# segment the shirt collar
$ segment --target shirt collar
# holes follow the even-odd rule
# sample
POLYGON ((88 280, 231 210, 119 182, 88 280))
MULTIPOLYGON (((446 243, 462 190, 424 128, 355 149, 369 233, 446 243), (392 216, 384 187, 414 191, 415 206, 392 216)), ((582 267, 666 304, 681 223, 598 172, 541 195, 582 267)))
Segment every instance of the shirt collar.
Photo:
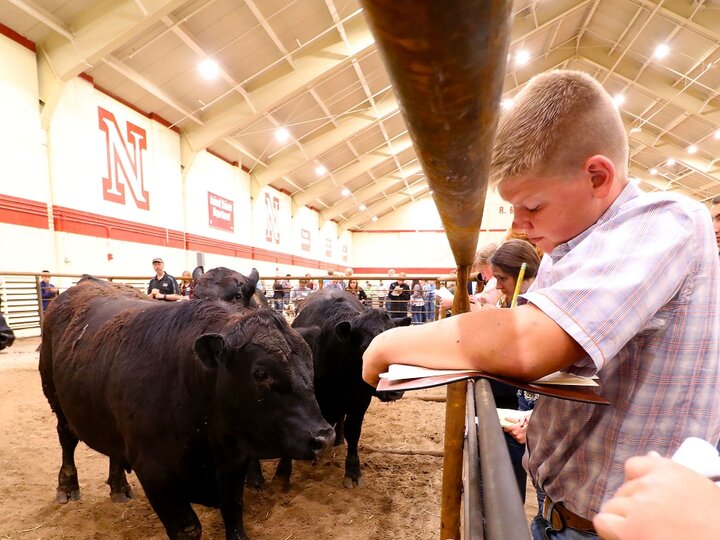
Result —
POLYGON ((629 201, 641 195, 642 191, 639 187, 639 182, 631 179, 615 200, 593 225, 575 237, 559 245, 552 251, 550 255, 554 261, 557 261, 574 248, 581 242, 598 226, 612 219, 619 211, 622 206, 629 201))

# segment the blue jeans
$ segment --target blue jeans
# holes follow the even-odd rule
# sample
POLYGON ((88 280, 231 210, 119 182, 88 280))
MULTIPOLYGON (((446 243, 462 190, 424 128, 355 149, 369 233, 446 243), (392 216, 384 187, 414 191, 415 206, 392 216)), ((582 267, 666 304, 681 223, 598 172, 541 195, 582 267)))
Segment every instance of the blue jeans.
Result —
POLYGON ((595 534, 582 532, 575 529, 566 528, 561 531, 553 531, 549 526, 548 522, 541 516, 536 516, 531 523, 531 532, 533 540, 575 540, 598 539, 599 537, 595 534))

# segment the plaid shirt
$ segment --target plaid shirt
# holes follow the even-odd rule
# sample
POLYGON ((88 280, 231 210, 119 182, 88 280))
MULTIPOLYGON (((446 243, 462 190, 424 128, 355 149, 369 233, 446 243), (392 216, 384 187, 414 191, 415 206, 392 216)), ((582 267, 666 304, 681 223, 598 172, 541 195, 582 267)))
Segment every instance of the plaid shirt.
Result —
POLYGON ((528 468, 536 486, 580 516, 592 518, 623 482, 625 459, 654 450, 670 456, 687 436, 696 436, 716 444, 720 435, 719 268, 715 238, 707 208, 686 198, 668 193, 643 194, 636 185, 631 183, 593 226, 544 257, 536 280, 525 297, 561 326, 589 355, 566 371, 598 376, 602 395, 611 402, 607 407, 542 397, 537 402, 527 436, 529 456, 528 468))

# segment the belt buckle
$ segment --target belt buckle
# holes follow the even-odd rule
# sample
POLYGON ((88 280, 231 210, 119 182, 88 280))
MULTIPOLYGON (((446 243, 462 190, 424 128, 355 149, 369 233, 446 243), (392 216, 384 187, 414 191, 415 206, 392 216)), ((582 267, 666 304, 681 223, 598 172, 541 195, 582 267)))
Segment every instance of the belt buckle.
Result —
POLYGON ((560 532, 566 528, 566 524, 564 519, 562 515, 556 507, 556 503, 552 501, 547 505, 546 520, 550 526, 550 529, 556 532, 560 532), (560 525, 556 525, 557 522, 560 525))

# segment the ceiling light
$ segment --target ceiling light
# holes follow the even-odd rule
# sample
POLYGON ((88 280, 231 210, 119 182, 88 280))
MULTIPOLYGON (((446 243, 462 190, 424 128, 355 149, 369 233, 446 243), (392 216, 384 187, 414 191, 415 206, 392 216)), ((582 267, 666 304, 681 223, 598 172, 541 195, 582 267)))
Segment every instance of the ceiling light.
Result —
POLYGON ((657 168, 651 168, 649 172, 650 172, 651 175, 657 175, 658 173, 658 172, 657 168))
POLYGON ((280 128, 279 128, 275 131, 275 135, 276 139, 280 142, 285 142, 289 139, 290 135, 289 131, 286 128, 282 127, 280 128))
POLYGON ((517 52, 515 56, 515 64, 518 66, 523 66, 527 64, 530 60, 530 53, 524 49, 517 52))
POLYGON ((720 139, 720 129, 718 129, 714 134, 714 138, 716 139, 720 139))
POLYGON ((366 210, 367 208, 365 204, 361 204, 359 207, 359 211, 361 211, 361 212, 366 210))
POLYGON ((642 131, 642 128, 638 127, 633 127, 632 129, 631 127, 630 133, 638 133, 642 131))
POLYGON ((322 176, 327 173, 327 168, 323 165, 322 164, 315 167, 315 172, 317 176, 322 176))
POLYGON ((503 110, 508 110, 512 108, 514 104, 514 100, 511 98, 502 99, 501 106, 503 110))
POLYGON ((666 162, 667 165, 670 166, 674 166, 676 164, 676 160, 673 158, 669 158, 666 162))
POLYGON ((372 216, 371 219, 372 222, 376 222, 378 220, 377 216, 372 216))
POLYGON ((200 62, 198 68, 202 77, 208 80, 213 80, 218 76, 220 69, 218 65, 215 61, 210 58, 206 58, 200 62))
POLYGON ((687 150, 688 153, 692 155, 693 154, 697 153, 698 149, 696 145, 690 145, 687 150))
POLYGON ((622 94, 616 94, 613 98, 613 100, 614 104, 618 107, 622 106, 625 101, 625 96, 622 94))
POLYGON ((668 54, 670 50, 669 46, 663 43, 660 43, 655 49, 653 56, 658 59, 664 59, 668 54))
POLYGON ((342 195, 345 196, 345 197, 350 195, 351 193, 351 191, 347 188, 343 188, 341 192, 342 195))

